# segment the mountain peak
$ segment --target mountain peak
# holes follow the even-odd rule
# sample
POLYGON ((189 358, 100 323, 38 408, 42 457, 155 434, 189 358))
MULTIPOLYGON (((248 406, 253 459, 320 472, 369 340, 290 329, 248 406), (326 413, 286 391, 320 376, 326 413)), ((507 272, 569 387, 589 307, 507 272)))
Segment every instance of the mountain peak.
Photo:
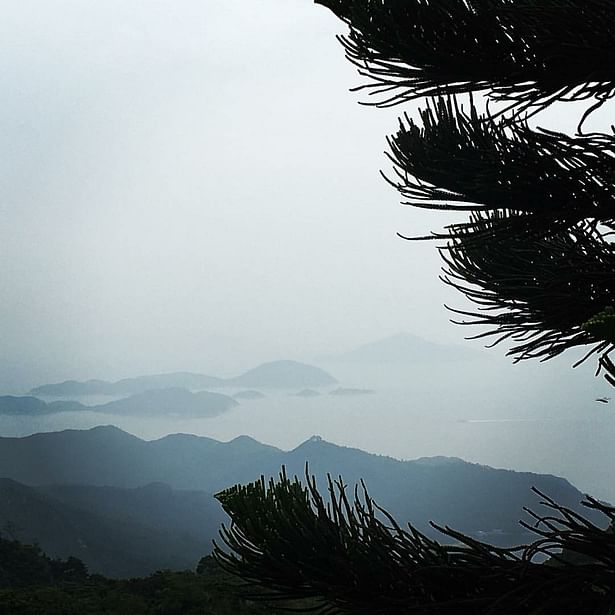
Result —
POLYGON ((330 442, 326 440, 319 435, 314 434, 306 440, 301 443, 295 448, 290 452, 295 452, 309 450, 324 450, 329 448, 332 449, 342 449, 347 448, 330 442))
POLYGON ((241 435, 232 439, 227 443, 232 444, 256 444, 260 445, 262 444, 255 439, 250 436, 246 435, 241 435))
POLYGON ((369 342, 347 352, 329 357, 329 360, 337 362, 382 364, 391 363, 409 364, 414 363, 420 363, 428 361, 439 362, 467 360, 480 356, 471 349, 460 345, 436 343, 406 332, 400 332, 375 341, 369 342))
POLYGON ((278 360, 262 364, 228 381, 231 385, 250 387, 291 388, 299 388, 328 386, 337 382, 330 374, 320 368, 293 360, 278 360))
MULTIPOLYGON (((70 437, 79 439, 90 438, 97 438, 138 441, 144 441, 139 438, 113 425, 99 425, 86 429, 68 429, 57 431, 44 432, 36 433, 25 437, 30 439, 45 438, 59 438, 70 437)), ((0 439, 8 439, 3 437, 0 439)))
POLYGON ((261 442, 247 435, 241 435, 223 444, 231 446, 236 450, 238 454, 247 453, 256 453, 260 451, 280 452, 280 449, 270 445, 261 442))

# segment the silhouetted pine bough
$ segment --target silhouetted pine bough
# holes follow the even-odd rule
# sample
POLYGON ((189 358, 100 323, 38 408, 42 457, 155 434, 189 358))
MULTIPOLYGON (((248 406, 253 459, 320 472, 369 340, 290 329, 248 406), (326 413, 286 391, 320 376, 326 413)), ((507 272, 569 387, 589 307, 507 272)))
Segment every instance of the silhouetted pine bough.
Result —
MULTIPOLYGON (((453 98, 439 98, 420 112, 421 124, 406 116, 395 136, 388 139, 396 177, 390 181, 398 190, 407 204, 438 210, 479 212, 508 211, 526 214, 508 219, 508 231, 517 232, 524 230, 536 234, 551 234, 589 218, 611 223, 615 222, 615 188, 612 181, 615 176, 615 138, 603 135, 576 137, 544 130, 531 130, 523 120, 513 123, 479 114, 472 102, 466 114, 453 98)), ((443 238, 447 234, 434 235, 443 238)))
POLYGON ((614 1, 602 0, 316 0, 336 14, 349 28, 349 34, 340 38, 349 59, 372 81, 365 86, 379 106, 391 106, 423 97, 433 97, 416 122, 406 115, 389 143, 395 175, 389 179, 409 205, 457 213, 471 212, 470 220, 415 239, 440 239, 448 242, 442 252, 449 270, 444 277, 481 306, 471 322, 489 325, 486 335, 516 342, 510 353, 517 359, 536 357, 548 359, 571 347, 587 344, 599 355, 599 371, 614 385, 615 369, 608 355, 615 343, 615 275, 612 237, 615 227, 615 135, 604 133, 572 136, 528 126, 527 117, 560 100, 588 100, 588 107, 579 124, 594 108, 615 94, 614 1), (466 112, 454 96, 484 92, 492 99, 507 100, 511 104, 497 113, 479 113, 471 98, 466 112))
POLYGON ((396 176, 391 182, 409 205, 451 212, 470 212, 470 220, 447 225, 446 231, 415 239, 444 239, 448 243, 440 250, 447 267, 442 278, 480 306, 478 312, 458 311, 472 319, 463 323, 487 325, 489 330, 474 337, 494 336, 497 341, 511 340, 515 343, 508 353, 517 360, 535 357, 547 360, 574 346, 590 345, 589 355, 598 353, 600 369, 610 384, 615 384, 615 367, 607 355, 615 348, 615 247, 612 238, 615 221, 615 136, 600 134, 572 137, 555 132, 531 130, 525 121, 510 122, 479 114, 472 102, 466 114, 453 98, 440 98, 421 112, 421 127, 406 116, 397 134, 389 140, 396 176))
MULTIPOLYGON (((608 353, 606 353, 600 357, 598 373, 601 371, 604 371, 605 379, 613 386, 615 386, 615 363, 609 358, 608 353)), ((612 309, 609 315, 611 321, 610 323, 611 329, 613 326, 613 314, 612 309)))
POLYGON ((316 0, 317 4, 328 7, 349 26, 349 35, 338 37, 345 48, 347 57, 370 82, 356 89, 365 89, 375 97, 374 105, 384 107, 423 97, 486 90, 492 98, 508 101, 522 110, 532 108, 540 110, 554 100, 594 100, 598 103, 614 95, 615 51, 612 26, 615 21, 615 4, 609 0, 407 0, 316 0))
POLYGON ((472 104, 467 115, 452 98, 439 99, 421 113, 422 128, 407 117, 396 136, 389 140, 397 178, 391 181, 410 205, 435 209, 472 212, 468 221, 449 225, 445 231, 426 238, 448 240, 441 252, 447 267, 442 278, 480 306, 477 312, 456 311, 472 318, 463 323, 488 325, 487 331, 473 337, 495 336, 497 342, 507 340, 515 342, 509 352, 517 360, 536 357, 546 360, 574 346, 591 345, 588 355, 598 353, 600 369, 612 385, 615 373, 608 355, 615 347, 615 246, 608 231, 615 223, 615 189, 611 180, 615 177, 615 137, 604 135, 572 137, 552 132, 531 130, 524 121, 511 124, 479 114, 472 104))
MULTIPOLYGON (((528 546, 501 549, 475 540, 446 527, 434 526, 444 535, 444 543, 435 542, 410 525, 405 529, 371 500, 364 487, 350 500, 341 479, 334 483, 329 477, 327 500, 318 492, 314 478, 307 478, 307 486, 288 478, 283 470, 278 480, 261 481, 228 489, 216 495, 233 520, 231 526, 220 531, 224 545, 216 545, 214 555, 224 569, 269 592, 255 591, 250 597, 267 599, 312 598, 320 603, 313 609, 320 613, 455 615, 514 615, 608 614, 615 606, 615 536, 538 492, 548 513, 541 516, 529 511, 536 524, 522 524, 537 534, 537 540, 528 546)), ((606 522, 615 522, 615 509, 589 498, 583 504, 604 514, 606 522)))
MULTIPOLYGON (((615 316, 606 306, 615 305, 615 287, 612 282, 615 270, 615 247, 592 225, 583 223, 563 232, 543 238, 530 234, 499 232, 514 215, 497 213, 489 215, 474 215, 470 223, 453 230, 450 244, 441 251, 446 267, 442 279, 463 293, 478 306, 478 312, 452 310, 470 319, 460 323, 486 325, 488 330, 473 337, 496 337, 495 344, 504 340, 512 340, 514 344, 508 353, 517 359, 534 358, 549 359, 572 347, 588 345, 593 347, 587 356, 596 353, 605 356, 615 348, 615 316)), ((610 370, 606 359, 602 363, 604 370, 610 370)))

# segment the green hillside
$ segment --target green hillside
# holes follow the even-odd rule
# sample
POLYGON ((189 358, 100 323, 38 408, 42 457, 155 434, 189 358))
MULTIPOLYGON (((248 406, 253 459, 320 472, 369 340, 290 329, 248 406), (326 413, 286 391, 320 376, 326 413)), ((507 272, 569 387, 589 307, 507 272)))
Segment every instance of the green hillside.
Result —
POLYGON ((159 571, 147 577, 124 580, 115 580, 91 574, 80 560, 73 558, 63 560, 50 558, 37 547, 10 540, 0 538, 0 613, 4 615, 148 615, 154 613, 169 615, 238 615, 280 613, 275 605, 255 603, 240 597, 242 588, 235 579, 219 568, 211 558, 204 558, 195 571, 159 571))

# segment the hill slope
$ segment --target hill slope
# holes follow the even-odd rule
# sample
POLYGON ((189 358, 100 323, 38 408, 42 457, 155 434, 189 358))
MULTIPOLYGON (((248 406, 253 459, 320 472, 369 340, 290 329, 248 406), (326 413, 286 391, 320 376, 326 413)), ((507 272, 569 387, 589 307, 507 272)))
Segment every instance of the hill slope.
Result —
MULTIPOLYGON (((288 609, 278 610, 279 604, 256 604, 240 597, 240 581, 224 571, 209 557, 203 557, 194 571, 158 571, 147 577, 116 580, 90 573, 81 560, 72 557, 65 560, 49 557, 39 547, 0 537, 0 613, 14 615, 149 615, 155 613, 169 615, 226 615, 287 613, 288 609)), ((302 606, 312 606, 305 600, 302 606)))
POLYGON ((93 487, 75 487, 35 489, 9 479, 0 479, 0 528, 24 542, 36 542, 49 554, 55 557, 75 556, 83 560, 91 571, 112 576, 131 576, 150 573, 165 568, 178 569, 193 568, 201 557, 210 551, 212 539, 223 516, 210 495, 178 492, 153 486, 132 490, 93 487))

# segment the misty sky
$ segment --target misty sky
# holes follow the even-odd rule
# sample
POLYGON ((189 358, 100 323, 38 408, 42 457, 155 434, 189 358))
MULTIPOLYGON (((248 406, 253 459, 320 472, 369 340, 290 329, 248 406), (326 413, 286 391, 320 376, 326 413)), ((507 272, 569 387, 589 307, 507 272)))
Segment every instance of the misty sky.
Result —
POLYGON ((438 341, 460 342, 467 331, 451 326, 442 303, 463 304, 436 279, 440 264, 433 244, 404 242, 395 233, 421 234, 448 220, 400 206, 398 196, 378 175, 387 168, 385 136, 395 130, 399 108, 386 111, 358 106, 359 96, 348 89, 362 82, 334 37, 345 30, 332 14, 306 0, 24 0, 2 3, 0 71, 4 94, 0 108, 0 248, 3 299, 0 309, 1 377, 7 384, 79 377, 115 377, 169 370, 237 371, 262 360, 319 356, 404 330, 438 341))

